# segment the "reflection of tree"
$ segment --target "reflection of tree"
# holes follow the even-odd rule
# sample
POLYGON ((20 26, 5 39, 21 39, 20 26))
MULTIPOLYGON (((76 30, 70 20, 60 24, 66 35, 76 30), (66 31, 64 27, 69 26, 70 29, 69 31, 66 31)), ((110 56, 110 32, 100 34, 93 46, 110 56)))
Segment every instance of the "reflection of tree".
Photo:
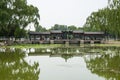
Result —
POLYGON ((62 54, 71 53, 75 53, 76 52, 76 48, 68 48, 64 47, 60 47, 58 48, 54 48, 53 47, 52 52, 54 52, 54 54, 62 54))
POLYGON ((94 57, 89 58, 91 59, 86 59, 87 68, 91 70, 91 72, 96 74, 100 76, 102 76, 106 78, 106 80, 120 80, 120 63, 119 65, 120 61, 120 52, 118 51, 116 51, 112 52, 114 51, 110 52, 112 51, 107 51, 106 54, 104 54, 100 56, 101 55, 94 57))
POLYGON ((23 52, 19 52, 18 50, 16 51, 11 51, 13 52, 6 51, 8 52, 0 52, 0 80, 38 80, 39 76, 38 77, 40 70, 38 68, 39 64, 38 66, 38 63, 34 63, 33 65, 28 64, 23 58, 25 57, 25 54, 23 52))
POLYGON ((68 59, 73 57, 73 54, 62 54, 61 57, 65 59, 66 63, 68 59))

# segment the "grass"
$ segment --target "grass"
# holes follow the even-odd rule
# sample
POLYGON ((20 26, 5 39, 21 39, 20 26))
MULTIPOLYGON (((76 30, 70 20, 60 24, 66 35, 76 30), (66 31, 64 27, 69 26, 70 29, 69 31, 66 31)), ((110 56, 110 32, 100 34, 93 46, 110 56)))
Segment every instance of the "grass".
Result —
MULTIPOLYGON (((19 49, 24 48, 54 48, 63 47, 63 44, 16 44, 18 45, 6 46, 2 46, 2 48, 21 48, 19 49)), ((120 44, 118 43, 109 43, 107 44, 93 44, 92 47, 95 47, 93 46, 98 47, 120 47, 120 44)), ((77 47, 81 47, 83 45, 79 46, 67 46, 70 47, 75 47, 73 48, 77 47)), ((84 48, 86 46, 88 46, 88 44, 83 44, 84 48)), ((91 44, 89 44, 89 46, 90 48, 91 44)))
POLYGON ((1 48, 7 48, 5 47, 10 48, 54 48, 62 46, 61 44, 20 44, 16 45, 8 46, 4 46, 1 48))
POLYGON ((120 44, 114 44, 111 43, 107 44, 96 44, 93 46, 105 47, 110 47, 108 46, 113 47, 120 47, 120 44))

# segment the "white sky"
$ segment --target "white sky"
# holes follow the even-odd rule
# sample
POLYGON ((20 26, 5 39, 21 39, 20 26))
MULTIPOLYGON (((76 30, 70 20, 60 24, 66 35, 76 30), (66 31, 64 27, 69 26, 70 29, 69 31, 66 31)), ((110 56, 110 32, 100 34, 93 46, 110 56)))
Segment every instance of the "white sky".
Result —
POLYGON ((38 7, 40 15, 40 24, 44 27, 49 28, 55 24, 68 25, 74 25, 78 27, 82 27, 83 26, 85 22, 87 17, 94 11, 98 11, 96 10, 103 8, 107 6, 107 1, 109 0, 27 0, 29 5, 30 4, 31 4, 37 7, 38 7))

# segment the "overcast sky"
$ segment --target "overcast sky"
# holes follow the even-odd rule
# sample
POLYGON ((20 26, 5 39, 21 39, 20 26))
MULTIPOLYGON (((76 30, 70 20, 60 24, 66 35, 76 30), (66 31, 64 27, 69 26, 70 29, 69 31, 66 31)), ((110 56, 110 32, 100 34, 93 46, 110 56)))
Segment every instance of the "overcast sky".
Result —
POLYGON ((85 22, 87 17, 94 11, 98 11, 98 9, 101 9, 107 6, 107 1, 109 0, 27 0, 29 5, 30 4, 31 4, 37 7, 38 7, 41 18, 40 23, 43 27, 49 28, 55 24, 70 25, 74 25, 78 27, 82 27, 83 26, 85 22))

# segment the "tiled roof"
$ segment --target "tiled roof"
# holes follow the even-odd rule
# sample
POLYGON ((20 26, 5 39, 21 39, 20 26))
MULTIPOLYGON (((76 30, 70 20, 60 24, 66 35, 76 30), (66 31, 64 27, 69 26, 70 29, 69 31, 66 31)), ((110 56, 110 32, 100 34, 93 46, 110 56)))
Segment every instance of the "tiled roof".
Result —
POLYGON ((50 34, 50 32, 29 32, 29 34, 37 34, 35 35, 44 34, 50 34))
POLYGON ((51 33, 62 33, 62 31, 60 30, 52 30, 51 33))
POLYGON ((83 31, 78 30, 74 30, 76 31, 73 31, 73 33, 83 33, 83 31))
MULTIPOLYGON (((44 34, 48 35, 46 34, 57 33, 63 33, 63 31, 59 30, 53 30, 55 31, 47 32, 29 32, 29 34, 34 35, 38 35, 43 34, 44 36, 44 34)), ((90 34, 104 34, 104 32, 89 32, 77 31, 72 31, 70 32, 77 33, 90 34)))
POLYGON ((84 34, 104 34, 104 32, 84 32, 84 34))

